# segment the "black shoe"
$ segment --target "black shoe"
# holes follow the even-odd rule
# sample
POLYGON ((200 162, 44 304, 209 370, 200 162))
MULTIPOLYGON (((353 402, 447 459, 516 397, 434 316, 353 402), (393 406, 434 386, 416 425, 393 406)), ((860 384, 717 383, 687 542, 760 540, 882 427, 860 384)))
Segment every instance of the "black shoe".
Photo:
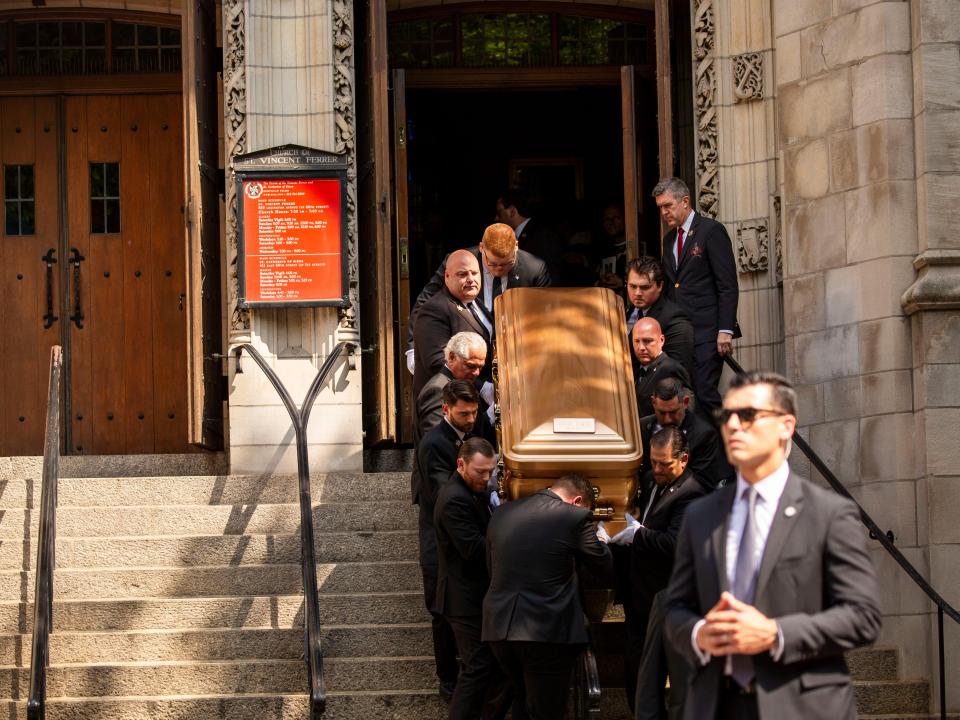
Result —
POLYGON ((440 681, 438 691, 439 695, 447 702, 451 701, 456 685, 456 681, 440 681))

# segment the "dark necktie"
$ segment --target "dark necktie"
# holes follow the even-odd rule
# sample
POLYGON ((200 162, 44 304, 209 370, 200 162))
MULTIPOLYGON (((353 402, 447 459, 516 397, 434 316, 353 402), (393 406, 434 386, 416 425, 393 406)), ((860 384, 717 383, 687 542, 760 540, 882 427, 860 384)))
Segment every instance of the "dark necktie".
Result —
POLYGON ((496 298, 502 294, 503 290, 502 278, 498 276, 494 277, 492 295, 492 299, 494 302, 496 298))
POLYGON ((633 328, 638 320, 640 316, 640 312, 639 308, 634 307, 630 315, 627 320, 628 337, 632 335, 633 328))
POLYGON ((677 229, 677 265, 679 266, 681 260, 683 249, 683 243, 684 231, 682 227, 677 229))
MULTIPOLYGON (((757 496, 756 487, 750 486, 744 492, 742 497, 747 500, 748 506, 747 516, 739 544, 733 590, 734 596, 742 602, 753 605, 756 587, 757 569, 755 554, 757 540, 755 511, 757 496)), ((746 690, 755 675, 752 655, 732 655, 732 674, 735 681, 746 690)))

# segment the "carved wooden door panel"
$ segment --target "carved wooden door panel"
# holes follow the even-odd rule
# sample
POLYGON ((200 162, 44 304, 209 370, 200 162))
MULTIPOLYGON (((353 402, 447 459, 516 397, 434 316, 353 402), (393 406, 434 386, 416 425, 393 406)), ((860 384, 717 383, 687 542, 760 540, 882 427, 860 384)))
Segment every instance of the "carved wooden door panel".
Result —
POLYGON ((68 226, 65 253, 68 315, 62 322, 69 323, 67 409, 67 452, 87 454, 177 452, 188 451, 185 294, 185 254, 183 244, 183 166, 181 100, 179 95, 70 97, 65 100, 64 123, 68 226))
POLYGON ((63 259, 59 251, 58 136, 58 107, 56 97, 36 98, 29 97, 0 99, 0 159, 4 200, 0 239, 0 335, 3 341, 0 356, 0 455, 42 455, 43 446, 50 347, 58 343, 62 319, 59 306, 59 268, 63 259))

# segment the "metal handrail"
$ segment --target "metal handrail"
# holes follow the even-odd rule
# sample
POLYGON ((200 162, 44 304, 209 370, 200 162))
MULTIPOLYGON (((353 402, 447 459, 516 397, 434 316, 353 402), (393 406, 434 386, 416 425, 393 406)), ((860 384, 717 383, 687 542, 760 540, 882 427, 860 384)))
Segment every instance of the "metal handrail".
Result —
POLYGON ((237 373, 242 373, 239 361, 242 350, 246 350, 265 374, 280 397, 290 417, 295 431, 296 441, 299 488, 301 539, 301 551, 304 597, 305 656, 310 690, 310 720, 318 720, 325 710, 326 692, 324 680, 320 628, 318 586, 317 581, 313 521, 307 441, 307 426, 313 405, 341 353, 353 347, 351 343, 341 342, 334 347, 323 363, 307 392, 301 407, 297 408, 290 394, 276 373, 257 350, 247 342, 236 347, 237 373))
POLYGON ((62 362, 62 348, 54 345, 51 350, 42 475, 42 482, 34 599, 34 618, 31 653, 30 684, 27 706, 28 720, 45 720, 45 710, 47 670, 49 666, 49 636, 52 626, 53 578, 55 562, 57 490, 59 474, 60 442, 60 385, 62 362))
MULTIPOLYGON (((892 531, 884 532, 833 473, 799 433, 795 431, 792 438, 793 444, 797 447, 837 493, 851 500, 858 508, 862 521, 869 531, 871 538, 877 540, 887 552, 938 608, 939 671, 940 717, 945 720, 947 716, 946 705, 944 645, 944 614, 960 625, 960 613, 938 593, 894 544, 894 536, 892 531)), ((723 360, 739 376, 747 373, 731 355, 726 355, 723 360)))

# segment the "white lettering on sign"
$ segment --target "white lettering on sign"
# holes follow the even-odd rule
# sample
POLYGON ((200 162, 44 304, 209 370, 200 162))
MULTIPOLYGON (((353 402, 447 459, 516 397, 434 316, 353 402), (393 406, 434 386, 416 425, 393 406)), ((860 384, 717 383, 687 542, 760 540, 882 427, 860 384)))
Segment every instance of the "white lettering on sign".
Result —
POLYGON ((594 418, 553 418, 553 429, 554 433, 587 433, 592 434, 596 432, 596 422, 594 418))

